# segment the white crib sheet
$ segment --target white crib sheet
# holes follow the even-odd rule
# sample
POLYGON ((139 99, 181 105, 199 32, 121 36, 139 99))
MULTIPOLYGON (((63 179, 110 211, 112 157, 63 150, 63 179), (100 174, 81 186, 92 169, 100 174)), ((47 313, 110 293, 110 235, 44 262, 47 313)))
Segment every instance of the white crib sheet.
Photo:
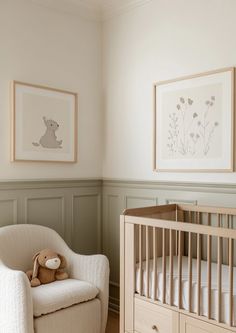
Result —
MULTIPOLYGON (((222 264, 222 295, 221 300, 222 304, 221 309, 221 321, 225 323, 229 323, 229 271, 228 266, 222 264)), ((208 310, 207 277, 207 261, 201 261, 201 289, 200 314, 207 317, 208 310)), ((211 283, 211 318, 217 320, 218 301, 217 272, 217 264, 213 263, 211 265, 212 278, 211 283)), ((188 310, 188 257, 182 256, 182 308, 188 310)), ((197 260, 193 258, 192 263, 192 302, 191 306, 192 312, 197 312, 197 260)), ((178 257, 173 255, 173 305, 178 307, 178 257)), ((157 287, 156 294, 158 300, 162 301, 163 297, 162 290, 163 283, 162 264, 162 257, 157 258, 157 287)), ((153 273, 153 260, 149 260, 149 297, 154 298, 153 273)), ((169 257, 166 257, 166 303, 169 304, 169 257)), ((147 280, 146 264, 145 260, 142 264, 143 287, 142 285, 143 292, 143 296, 147 296, 146 290, 147 280)), ((137 263, 136 270, 136 292, 140 294, 140 269, 137 263)), ((236 290, 234 290, 233 302, 234 306, 233 313, 234 323, 236 316, 236 290)), ((234 268, 234 273, 233 278, 235 282, 236 267, 234 268)))

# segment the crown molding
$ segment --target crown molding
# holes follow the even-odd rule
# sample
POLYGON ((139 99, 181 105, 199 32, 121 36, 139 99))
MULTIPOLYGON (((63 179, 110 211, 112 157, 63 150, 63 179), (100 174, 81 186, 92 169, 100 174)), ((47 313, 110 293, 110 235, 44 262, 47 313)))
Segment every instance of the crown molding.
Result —
POLYGON ((102 14, 102 21, 105 21, 113 18, 114 17, 119 16, 136 8, 144 5, 154 0, 127 0, 125 4, 119 4, 113 5, 115 4, 108 5, 103 7, 102 14))
POLYGON ((78 0, 80 1, 75 2, 71 0, 30 0, 34 3, 57 11, 66 13, 81 17, 87 19, 95 21, 101 21, 102 14, 99 6, 94 6, 89 4, 84 1, 78 0))
POLYGON ((85 0, 77 0, 76 2, 72 0, 31 0, 33 3, 55 10, 62 12, 79 16, 88 19, 98 21, 105 21, 117 16, 121 15, 126 12, 130 11, 138 7, 139 7, 144 5, 154 0, 126 0, 125 4, 118 1, 116 2, 118 3, 110 2, 106 4, 98 4, 96 5, 90 4, 85 0))

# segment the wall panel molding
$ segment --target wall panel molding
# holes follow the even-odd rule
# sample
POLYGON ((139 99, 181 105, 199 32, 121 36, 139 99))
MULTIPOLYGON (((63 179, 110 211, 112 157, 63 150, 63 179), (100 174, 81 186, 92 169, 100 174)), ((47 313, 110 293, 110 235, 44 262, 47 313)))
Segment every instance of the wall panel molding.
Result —
POLYGON ((171 203, 175 202, 182 203, 205 205, 236 207, 236 184, 199 183, 195 182, 162 182, 107 179, 64 179, 60 180, 8 181, 0 182, 0 226, 18 223, 30 223, 30 219, 37 224, 47 225, 60 232, 68 245, 78 252, 89 254, 96 252, 102 252, 109 257, 111 271, 110 280, 110 307, 114 310, 119 311, 119 216, 125 209, 129 207, 171 203))
MULTIPOLYGON (((72 195, 72 227, 71 232, 73 236, 72 237, 76 236, 77 229, 81 229, 81 233, 83 233, 83 225, 86 224, 86 229, 88 225, 89 223, 91 230, 87 230, 87 231, 91 233, 95 230, 96 236, 96 247, 90 250, 97 253, 101 253, 101 236, 102 232, 101 227, 101 193, 87 193, 85 194, 80 194, 72 195), (80 222, 81 219, 76 215, 75 209, 76 205, 75 202, 76 198, 79 201, 83 199, 87 199, 88 209, 83 212, 83 221, 80 222), (94 203, 91 201, 94 197, 96 200, 96 207, 94 207, 94 203), (91 209, 94 213, 94 217, 93 215, 91 219, 91 209), (93 225, 94 229, 92 230, 93 225)), ((87 239, 85 238, 90 236, 83 234, 82 238, 87 239)), ((78 208, 79 214, 82 209, 78 208)), ((84 254, 89 254, 88 252, 84 254)))
POLYGON ((125 209, 130 208, 140 207, 140 202, 145 202, 145 206, 149 206, 158 205, 158 198, 154 197, 148 197, 130 196, 125 196, 125 205, 124 203, 125 209), (129 200, 139 203, 139 205, 138 206, 134 206, 130 207, 129 202, 129 200))
POLYGON ((18 200, 14 198, 8 198, 4 199, 0 199, 0 226, 2 226, 8 224, 9 224, 8 222, 11 222, 10 225, 11 224, 17 224, 18 222, 17 208, 18 204, 18 200), (10 205, 9 210, 7 210, 7 204, 9 204, 10 205), (12 222, 11 221, 11 217, 12 218, 12 222), (11 216, 12 214, 12 217, 11 216))
MULTIPOLYGON (((54 229, 61 234, 70 247, 72 246, 73 224, 73 214, 72 210, 73 204, 73 196, 80 196, 82 197, 91 195, 96 196, 98 210, 96 210, 96 220, 94 224, 98 231, 95 238, 91 234, 90 244, 98 251, 101 247, 101 200, 102 179, 64 179, 60 180, 56 179, 42 180, 4 181, 0 181, 0 226, 19 223, 32 223, 45 225, 54 229)), ((80 219, 86 218, 81 212, 80 219)), ((90 236, 87 234, 88 240, 90 236)))
MULTIPOLYGON (((47 219, 44 215, 44 213, 48 214, 48 219, 49 220, 45 222, 48 227, 53 227, 50 223, 52 220, 56 212, 55 208, 57 207, 51 207, 54 208, 50 211, 46 211, 45 213, 45 207, 43 207, 43 202, 52 205, 52 201, 56 201, 57 199, 60 203, 60 205, 58 208, 60 209, 60 213, 61 223, 57 218, 56 224, 58 224, 54 229, 58 232, 65 238, 65 233, 66 229, 65 224, 65 197, 63 196, 54 196, 47 195, 43 196, 36 196, 26 197, 25 200, 25 224, 28 224, 35 223, 34 220, 33 221, 29 221, 29 214, 30 202, 33 202, 35 205, 37 201, 38 203, 38 208, 42 213, 39 217, 43 219, 47 219)), ((38 216, 36 216, 36 212, 33 211, 32 216, 33 218, 35 214, 35 216, 38 220, 38 216)), ((36 207, 34 207, 34 210, 36 210, 36 207)), ((43 222, 42 222, 43 225, 45 223, 43 222)), ((37 224, 41 223, 40 223, 36 223, 37 224)))

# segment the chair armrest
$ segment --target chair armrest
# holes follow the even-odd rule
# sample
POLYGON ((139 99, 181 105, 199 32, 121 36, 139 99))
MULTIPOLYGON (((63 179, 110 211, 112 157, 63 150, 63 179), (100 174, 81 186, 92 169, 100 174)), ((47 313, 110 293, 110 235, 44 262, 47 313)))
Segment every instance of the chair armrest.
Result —
POLYGON ((34 333, 33 324, 33 310, 31 293, 30 286, 28 279, 25 273, 21 271, 12 270, 7 267, 0 261, 0 333, 34 333))
POLYGON ((99 293, 98 297, 101 302, 101 322, 102 320, 101 329, 101 333, 104 333, 106 325, 107 319, 108 308, 109 286, 109 263, 107 258, 103 255, 92 255, 90 256, 80 255, 73 252, 71 266, 71 277, 77 279, 87 281, 91 283, 99 289, 99 293))

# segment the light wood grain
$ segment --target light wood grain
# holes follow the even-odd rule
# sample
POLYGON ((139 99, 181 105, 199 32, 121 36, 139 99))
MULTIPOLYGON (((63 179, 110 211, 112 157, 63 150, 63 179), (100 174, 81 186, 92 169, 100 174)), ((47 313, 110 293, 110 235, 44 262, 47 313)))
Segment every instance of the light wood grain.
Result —
POLYGON ((223 328, 218 327, 214 325, 209 324, 200 320, 195 319, 187 316, 185 315, 180 315, 180 333, 229 333, 231 332, 223 328))
POLYGON ((211 316, 211 248, 212 240, 211 235, 208 235, 207 238, 207 278, 208 284, 207 282, 208 302, 208 317, 210 320, 211 316))
POLYGON ((143 276, 141 272, 142 272, 142 266, 143 258, 142 260, 143 256, 142 251, 143 246, 142 241, 142 225, 139 225, 139 261, 140 277, 140 286, 139 284, 140 295, 144 294, 143 293, 143 289, 142 291, 143 285, 143 276))
POLYGON ((124 259, 125 264, 124 269, 125 269, 124 294, 124 298, 125 302, 124 306, 125 312, 125 330, 128 331, 133 331, 133 324, 134 308, 133 297, 135 288, 134 281, 134 267, 135 263, 134 248, 134 225, 130 224, 125 224, 125 249, 129 249, 129 250, 125 252, 125 261, 124 259))
POLYGON ((230 292, 229 299, 229 307, 230 313, 229 318, 230 322, 230 326, 232 326, 233 322, 233 308, 234 304, 233 299, 233 277, 234 279, 233 272, 233 239, 229 240, 229 294, 230 292))
POLYGON ((154 256, 153 263, 153 279, 154 293, 154 297, 153 295, 154 301, 157 297, 157 239, 156 235, 157 231, 155 227, 153 227, 153 258, 154 256))
POLYGON ((162 272, 163 276, 162 291, 163 297, 162 302, 165 303, 166 303, 166 229, 163 229, 162 232, 162 272))
POLYGON ((149 228, 150 227, 146 226, 146 275, 147 273, 146 282, 146 295, 149 299, 149 228))
POLYGON ((217 306, 218 312, 218 322, 221 322, 221 310, 222 286, 222 238, 220 237, 218 237, 218 245, 217 264, 217 268, 218 292, 218 308, 217 306))
POLYGON ((122 214, 120 217, 120 333, 123 333, 125 328, 125 224, 124 217, 122 214))
POLYGON ((178 322, 179 318, 177 313, 170 310, 139 299, 135 297, 135 331, 143 333, 156 333, 158 332, 163 333, 178 333, 178 322))
POLYGON ((191 312, 192 294, 192 235, 193 234, 189 233, 188 246, 188 279, 188 303, 189 309, 188 307, 189 312, 191 312))
POLYGON ((172 305, 173 301, 173 232, 171 229, 169 232, 169 287, 170 299, 169 304, 172 305))
MULTIPOLYGON (((127 264, 125 271, 129 296, 124 296, 131 299, 127 302, 125 315, 129 324, 124 332, 135 332, 150 333, 156 330, 167 333, 173 333, 173 328, 158 329, 158 325, 165 327, 166 322, 162 323, 160 306, 174 313, 179 318, 183 315, 197 320, 196 325, 200 331, 212 332, 212 326, 218 332, 236 332, 236 328, 233 324, 233 254, 233 243, 236 238, 236 230, 229 228, 229 216, 236 216, 236 210, 225 208, 221 211, 219 207, 215 207, 199 206, 171 205, 166 205, 166 213, 170 215, 170 220, 160 218, 165 216, 165 207, 161 206, 159 213, 155 214, 155 208, 151 207, 151 218, 149 214, 149 209, 145 207, 145 216, 138 216, 138 209, 134 209, 136 215, 132 216, 132 209, 129 210, 129 215, 124 215, 124 220, 128 233, 125 244, 126 251, 125 255, 127 264), (230 297, 229 298, 230 322, 223 323, 221 318, 222 302, 221 296, 222 292, 222 269, 224 249, 223 244, 228 244, 227 251, 229 270, 230 297), (135 263, 132 253, 135 246, 135 239, 139 242, 138 256, 140 270, 144 269, 140 263, 146 259, 145 267, 146 272, 144 276, 146 284, 145 296, 135 293, 134 279, 135 263), (188 309, 182 309, 182 255, 188 255, 188 309), (212 262, 217 262, 217 285, 218 295, 216 299, 217 311, 216 320, 211 318, 211 294, 212 262), (202 260, 207 260, 207 300, 208 311, 206 316, 201 315, 202 272, 202 260), (197 259, 197 312, 192 312, 192 258, 197 259), (178 258, 178 306, 173 306, 173 263, 176 246, 178 258), (157 282, 156 268, 158 255, 162 260, 162 299, 158 300, 156 296, 157 282), (155 287, 154 296, 150 297, 149 292, 150 266, 153 258, 154 273, 152 277, 152 283, 155 287), (135 224, 139 231, 139 237, 133 239, 135 224), (167 295, 167 285, 169 289, 169 302, 167 295), (146 252, 143 258, 142 248, 146 252), (210 226, 216 222, 217 227, 210 226), (137 299, 143 301, 138 303, 137 299), (143 237, 140 231, 143 230, 143 237), (167 257, 169 262, 167 267, 167 257), (169 269, 167 278, 167 268, 169 269), (128 283, 128 278, 132 280, 128 283)), ((179 333, 191 331, 181 327, 179 333)), ((184 323, 190 322, 184 319, 184 323)))

